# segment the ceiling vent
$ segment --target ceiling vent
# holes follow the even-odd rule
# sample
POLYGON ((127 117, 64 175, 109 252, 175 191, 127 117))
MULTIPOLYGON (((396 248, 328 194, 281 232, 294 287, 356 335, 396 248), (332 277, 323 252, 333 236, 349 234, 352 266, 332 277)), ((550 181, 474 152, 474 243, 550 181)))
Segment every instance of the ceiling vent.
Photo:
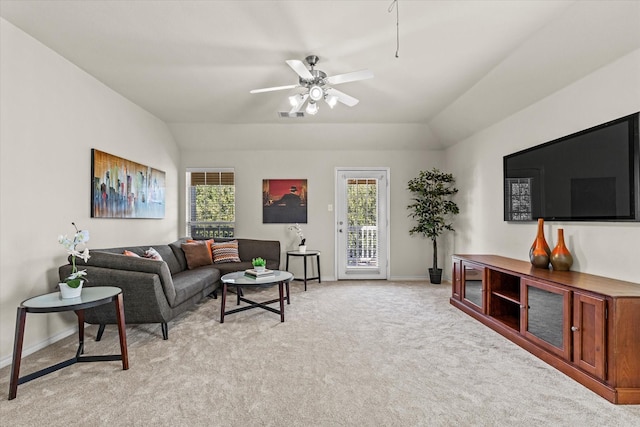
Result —
POLYGON ((283 111, 279 111, 278 114, 280 118, 303 118, 304 116, 304 112, 299 111, 295 112, 283 111))

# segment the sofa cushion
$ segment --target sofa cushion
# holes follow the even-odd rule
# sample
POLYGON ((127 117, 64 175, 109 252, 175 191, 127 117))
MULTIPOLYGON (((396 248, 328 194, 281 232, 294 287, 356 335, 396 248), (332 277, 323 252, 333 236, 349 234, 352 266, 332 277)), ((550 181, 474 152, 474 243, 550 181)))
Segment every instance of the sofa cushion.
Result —
POLYGON ((145 251, 144 256, 146 258, 161 261, 163 260, 162 256, 159 254, 157 250, 152 247, 149 248, 149 249, 145 251))
POLYGON ((221 275, 234 272, 242 271, 253 268, 252 262, 248 261, 242 261, 240 262, 226 263, 214 264, 215 268, 219 270, 221 275))
POLYGON ((191 270, 203 266, 212 264, 212 259, 207 248, 207 243, 203 241, 201 242, 190 242, 182 244, 181 247, 184 252, 188 267, 191 270))
POLYGON ((205 244, 212 262, 213 260, 213 247, 214 239, 202 240, 187 239, 186 242, 189 243, 201 243, 205 244))
POLYGON ((186 258, 184 252, 181 247, 182 244, 187 242, 187 238, 181 238, 176 241, 169 244, 169 246, 173 253, 180 266, 180 272, 188 269, 186 258))
POLYGON ((214 263, 223 263, 240 262, 238 251, 238 241, 236 240, 225 242, 213 242, 213 259, 214 263))
POLYGON ((203 266, 194 270, 187 270, 178 273, 173 276, 173 282, 176 293, 175 301, 170 305, 173 307, 177 306, 190 298, 203 291, 208 286, 218 281, 220 277, 220 272, 215 268, 203 266))
MULTIPOLYGON (((165 261, 167 264, 171 273, 171 275, 181 271, 186 269, 186 263, 183 268, 182 265, 172 249, 169 245, 153 245, 152 247, 159 253, 163 261, 165 261)), ((148 245, 145 249, 149 249, 148 245)))
POLYGON ((254 258, 260 257, 268 261, 268 268, 273 269, 274 264, 278 270, 280 257, 280 242, 276 241, 249 239, 243 238, 245 239, 237 239, 239 243, 239 256, 242 261, 250 261, 254 258))

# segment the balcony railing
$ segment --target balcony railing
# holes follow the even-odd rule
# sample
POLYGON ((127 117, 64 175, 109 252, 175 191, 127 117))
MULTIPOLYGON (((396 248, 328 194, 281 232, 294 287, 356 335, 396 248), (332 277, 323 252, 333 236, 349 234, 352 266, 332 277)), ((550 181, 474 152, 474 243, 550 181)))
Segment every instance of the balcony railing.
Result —
POLYGON ((234 237, 234 233, 235 225, 232 223, 210 223, 205 223, 189 224, 190 236, 197 239, 226 238, 234 237))
POLYGON ((378 267, 378 233, 377 226, 350 226, 348 230, 347 267, 378 267))

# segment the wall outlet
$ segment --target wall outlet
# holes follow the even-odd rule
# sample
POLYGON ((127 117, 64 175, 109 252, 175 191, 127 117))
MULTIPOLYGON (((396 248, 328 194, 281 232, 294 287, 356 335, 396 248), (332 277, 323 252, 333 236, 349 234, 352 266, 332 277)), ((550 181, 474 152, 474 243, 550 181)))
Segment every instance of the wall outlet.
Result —
POLYGON ((332 204, 328 204, 328 211, 331 212, 333 211, 333 206, 332 204))

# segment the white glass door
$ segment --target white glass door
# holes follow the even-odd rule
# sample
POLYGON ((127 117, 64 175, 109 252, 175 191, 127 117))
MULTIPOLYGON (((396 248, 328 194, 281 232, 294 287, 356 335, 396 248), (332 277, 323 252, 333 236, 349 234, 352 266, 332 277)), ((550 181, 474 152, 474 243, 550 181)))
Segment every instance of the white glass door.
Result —
POLYGON ((388 250, 387 246, 388 238, 388 169, 339 169, 337 171, 336 231, 337 235, 337 258, 336 262, 338 279, 387 279, 388 265, 388 250))

